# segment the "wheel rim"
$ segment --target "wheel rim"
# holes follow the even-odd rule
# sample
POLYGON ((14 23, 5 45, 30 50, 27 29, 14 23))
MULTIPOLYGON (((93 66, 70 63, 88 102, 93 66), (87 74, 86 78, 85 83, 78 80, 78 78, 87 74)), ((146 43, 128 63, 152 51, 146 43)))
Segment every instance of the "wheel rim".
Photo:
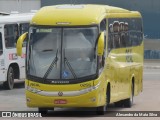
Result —
POLYGON ((11 68, 9 69, 8 78, 8 82, 10 87, 12 88, 14 83, 14 76, 13 69, 11 68))
POLYGON ((133 85, 132 83, 131 90, 131 97, 130 100, 132 106, 133 104, 133 95, 134 93, 133 89, 133 85))

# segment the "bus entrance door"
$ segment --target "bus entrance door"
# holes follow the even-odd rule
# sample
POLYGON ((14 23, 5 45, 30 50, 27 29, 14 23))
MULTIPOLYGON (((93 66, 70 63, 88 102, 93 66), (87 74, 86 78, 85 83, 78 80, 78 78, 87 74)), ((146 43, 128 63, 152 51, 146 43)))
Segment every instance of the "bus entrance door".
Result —
POLYGON ((3 48, 2 35, 2 31, 0 28, 0 81, 5 81, 5 66, 4 61, 5 63, 4 58, 4 53, 3 48))

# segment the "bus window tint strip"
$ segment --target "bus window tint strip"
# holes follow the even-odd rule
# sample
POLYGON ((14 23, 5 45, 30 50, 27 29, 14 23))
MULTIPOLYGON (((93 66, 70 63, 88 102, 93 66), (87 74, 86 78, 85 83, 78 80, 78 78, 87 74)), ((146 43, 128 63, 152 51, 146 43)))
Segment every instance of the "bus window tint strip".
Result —
POLYGON ((142 20, 139 18, 134 18, 126 19, 128 18, 124 18, 122 19, 109 19, 109 27, 108 25, 109 33, 109 41, 108 48, 110 49, 114 49, 126 47, 137 46, 141 44, 143 39, 142 26, 142 20))

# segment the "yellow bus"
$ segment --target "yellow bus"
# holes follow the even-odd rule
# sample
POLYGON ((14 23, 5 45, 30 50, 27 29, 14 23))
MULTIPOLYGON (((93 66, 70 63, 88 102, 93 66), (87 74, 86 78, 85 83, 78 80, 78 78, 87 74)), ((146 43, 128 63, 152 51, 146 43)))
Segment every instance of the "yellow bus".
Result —
POLYGON ((26 96, 26 102, 28 107, 37 107, 40 112, 47 113, 47 110, 53 109, 56 107, 95 107, 97 114, 105 114, 107 104, 115 103, 116 106, 129 107, 133 104, 133 96, 137 95, 142 91, 143 75, 143 34, 142 17, 140 13, 136 11, 131 11, 116 7, 104 5, 58 5, 54 6, 49 6, 41 8, 34 16, 30 24, 29 33, 22 34, 17 43, 17 54, 22 55, 22 45, 23 41, 27 36, 28 40, 27 44, 26 67, 26 78, 25 82, 26 96))

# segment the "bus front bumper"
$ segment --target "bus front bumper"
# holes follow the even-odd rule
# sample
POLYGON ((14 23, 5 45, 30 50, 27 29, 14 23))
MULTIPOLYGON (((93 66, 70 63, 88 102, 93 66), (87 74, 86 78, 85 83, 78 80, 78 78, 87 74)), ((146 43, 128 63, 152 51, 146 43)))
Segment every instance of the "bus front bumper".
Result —
POLYGON ((99 92, 97 88, 96 90, 91 91, 84 94, 72 96, 65 96, 61 95, 64 93, 59 93, 59 96, 55 96, 47 95, 49 96, 39 94, 26 90, 26 96, 27 106, 30 107, 42 107, 46 108, 61 107, 95 107, 100 106, 105 104, 105 100, 104 99, 105 97, 101 95, 100 90, 99 92))

